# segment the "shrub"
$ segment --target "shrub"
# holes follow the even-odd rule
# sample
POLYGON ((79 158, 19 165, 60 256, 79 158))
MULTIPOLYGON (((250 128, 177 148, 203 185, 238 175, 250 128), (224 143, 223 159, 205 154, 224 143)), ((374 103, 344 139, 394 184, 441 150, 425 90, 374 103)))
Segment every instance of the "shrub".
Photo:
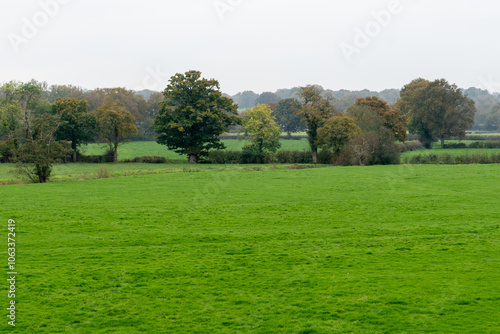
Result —
POLYGON ((217 150, 215 151, 210 151, 208 154, 207 160, 212 163, 217 164, 225 164, 227 163, 226 158, 226 153, 229 151, 217 150))
POLYGON ((346 165, 379 165, 400 164, 400 147, 394 142, 392 134, 386 128, 376 131, 365 131, 353 137, 342 154, 338 158, 339 163, 346 165))
POLYGON ((403 143, 399 143, 397 144, 401 151, 401 153, 412 151, 423 150, 424 148, 423 144, 419 141, 418 140, 416 141, 410 141, 403 143))
POLYGON ((276 156, 276 159, 278 163, 287 164, 305 164, 312 163, 312 154, 311 152, 301 151, 279 151, 276 156))
POLYGON ((500 153, 495 153, 491 155, 486 154, 482 153, 476 153, 474 154, 464 154, 453 156, 449 154, 443 154, 439 155, 435 154, 421 155, 421 154, 405 158, 404 161, 407 164, 493 164, 500 163, 500 153))
POLYGON ((323 164, 336 164, 335 159, 334 161, 335 156, 334 155, 331 151, 324 149, 318 153, 318 163, 323 164))
POLYGON ((488 141, 484 143, 485 148, 493 149, 496 148, 500 148, 500 141, 488 141))
POLYGON ((241 154, 241 159, 240 163, 243 164, 257 164, 257 156, 254 151, 250 150, 243 150, 241 154))
POLYGON ((452 143, 448 144, 445 144, 444 147, 446 149, 460 149, 467 148, 467 147, 466 143, 452 143))
POLYGON ((483 148, 484 144, 485 143, 478 142, 474 142, 470 144, 469 147, 470 148, 483 148))
POLYGON ((108 150, 104 155, 93 155, 89 156, 81 155, 79 156, 80 162, 87 163, 102 163, 113 162, 114 160, 114 154, 112 150, 108 150))
POLYGON ((130 160, 130 159, 123 161, 129 163, 131 162, 136 163, 146 163, 157 164, 166 163, 167 161, 167 159, 163 157, 155 156, 143 156, 141 157, 137 157, 133 159, 130 160))
POLYGON ((15 144, 14 140, 10 139, 8 139, 0 141, 0 162, 4 163, 8 163, 11 162, 15 148, 15 144))
POLYGON ((105 167, 101 166, 99 166, 97 170, 96 177, 97 178, 99 179, 104 178, 108 178, 112 177, 112 175, 110 171, 105 167))

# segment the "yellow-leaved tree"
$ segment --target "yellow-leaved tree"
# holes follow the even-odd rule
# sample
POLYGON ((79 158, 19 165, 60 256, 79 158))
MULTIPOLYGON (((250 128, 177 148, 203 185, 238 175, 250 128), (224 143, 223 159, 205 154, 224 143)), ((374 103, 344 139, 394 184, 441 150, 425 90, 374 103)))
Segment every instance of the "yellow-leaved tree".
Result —
POLYGON ((264 156, 271 151, 273 153, 282 146, 279 141, 280 133, 280 129, 274 118, 272 109, 266 104, 261 104, 247 110, 244 114, 243 123, 244 135, 250 142, 250 144, 246 144, 243 148, 253 151, 256 155, 258 163, 262 163, 264 156))
POLYGON ((117 101, 108 100, 96 111, 97 127, 97 131, 101 140, 105 142, 109 145, 109 149, 113 152, 113 161, 117 163, 117 152, 119 144, 130 140, 127 137, 138 132, 137 128, 134 124, 135 117, 125 109, 123 103, 115 102, 117 101))

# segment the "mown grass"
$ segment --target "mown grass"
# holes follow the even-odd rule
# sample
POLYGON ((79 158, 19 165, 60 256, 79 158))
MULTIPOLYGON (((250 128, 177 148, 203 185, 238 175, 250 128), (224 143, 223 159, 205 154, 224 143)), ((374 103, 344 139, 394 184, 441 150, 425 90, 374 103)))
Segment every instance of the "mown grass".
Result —
MULTIPOLYGON (((380 166, 256 172, 218 170, 31 185, 0 186, 0 217, 7 228, 7 219, 16 219, 18 287, 17 302, 17 327, 8 330, 15 333, 496 333, 500 327, 500 223, 500 166, 496 165, 439 166, 380 166)), ((8 303, 6 292, 0 300, 3 306, 8 303)), ((1 330, 8 332, 5 319, 1 330)))

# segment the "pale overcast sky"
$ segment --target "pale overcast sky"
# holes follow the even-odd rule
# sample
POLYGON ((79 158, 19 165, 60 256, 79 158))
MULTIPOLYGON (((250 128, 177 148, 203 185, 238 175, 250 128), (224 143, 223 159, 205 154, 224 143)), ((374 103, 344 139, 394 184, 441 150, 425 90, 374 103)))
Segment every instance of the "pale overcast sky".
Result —
POLYGON ((130 89, 164 89, 171 75, 193 69, 202 71, 203 76, 218 79, 224 92, 231 94, 251 89, 257 93, 308 84, 319 84, 329 89, 376 90, 401 87, 418 76, 429 79, 444 78, 464 88, 474 86, 500 92, 500 49, 498 38, 500 27, 500 1, 495 0, 270 0, 40 0, 0 0, 0 83, 12 80, 28 81, 32 78, 52 84, 71 84, 91 89, 98 87, 126 87, 130 89))

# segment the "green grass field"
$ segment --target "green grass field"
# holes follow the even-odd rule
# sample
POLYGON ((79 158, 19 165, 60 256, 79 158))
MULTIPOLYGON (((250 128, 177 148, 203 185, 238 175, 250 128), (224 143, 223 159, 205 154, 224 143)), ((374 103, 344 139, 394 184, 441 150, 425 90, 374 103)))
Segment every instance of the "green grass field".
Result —
MULTIPOLYGON (((434 333, 498 333, 500 329, 500 191, 500 165, 433 166, 390 166, 278 170, 259 172, 218 169, 191 173, 176 173, 83 181, 0 187, 0 215, 5 234, 2 243, 5 274, 7 259, 7 219, 16 219, 17 265, 17 328, 7 328, 7 292, 0 300, 4 313, 0 331, 16 333, 434 333)), ((9 287, 4 279, 4 292, 9 287)))

